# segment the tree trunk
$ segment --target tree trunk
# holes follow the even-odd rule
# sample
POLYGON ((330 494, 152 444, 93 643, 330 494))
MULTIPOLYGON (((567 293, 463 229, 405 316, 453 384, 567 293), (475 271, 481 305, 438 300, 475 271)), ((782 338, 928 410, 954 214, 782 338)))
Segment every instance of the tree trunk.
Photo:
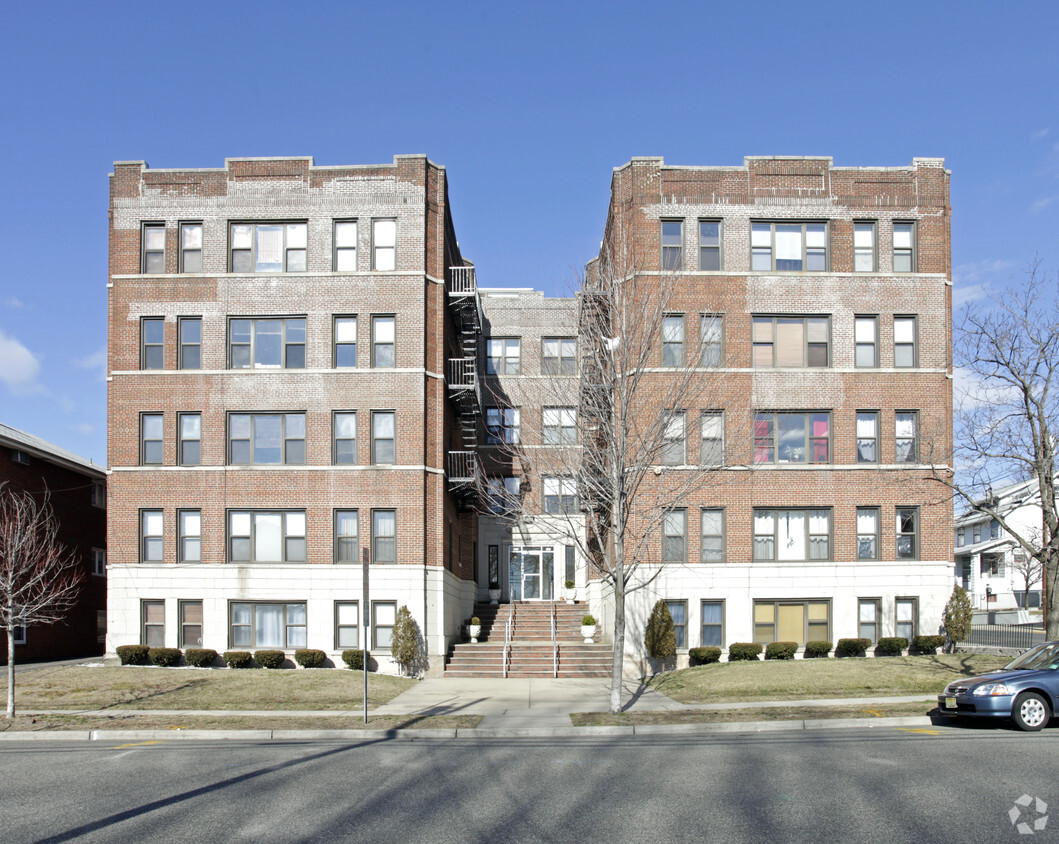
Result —
POLYGON ((14 695, 15 685, 15 658, 14 627, 9 625, 7 629, 7 653, 8 657, 7 678, 7 705, 6 716, 9 720, 15 716, 15 699, 14 695))
POLYGON ((1059 592, 1056 588, 1057 570, 1059 566, 1058 555, 1050 550, 1042 561, 1042 585, 1043 595, 1042 608, 1045 624, 1045 640, 1050 641, 1059 640, 1059 596, 1059 592))
POLYGON ((615 714, 621 711, 621 700, 623 673, 624 653, 625 618, 625 595, 624 572, 619 570, 614 582, 614 614, 612 666, 610 706, 610 712, 615 714))

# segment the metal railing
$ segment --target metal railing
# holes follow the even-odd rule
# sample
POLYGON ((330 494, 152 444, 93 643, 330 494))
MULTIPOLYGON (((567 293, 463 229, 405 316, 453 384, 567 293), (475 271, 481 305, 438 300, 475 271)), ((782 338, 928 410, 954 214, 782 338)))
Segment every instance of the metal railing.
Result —
POLYGON ((510 658, 510 651, 514 622, 515 605, 511 602, 507 619, 505 623, 505 638, 502 656, 502 676, 506 679, 508 675, 508 670, 510 658))
POLYGON ((558 674, 558 654, 557 631, 557 622, 554 602, 551 606, 550 626, 553 651, 553 678, 557 678, 558 674))
POLYGON ((477 293, 475 267, 471 266, 465 267, 450 267, 450 276, 449 293, 455 295, 467 295, 477 293))
POLYGON ((477 477, 477 454, 472 451, 449 451, 448 456, 448 462, 447 469, 448 479, 453 482, 473 482, 477 477))
POLYGON ((984 625, 972 625, 970 634, 962 643, 987 647, 997 647, 1019 649, 1028 649, 1043 642, 1045 638, 1044 630, 1035 625, 1016 625, 986 624, 984 625))
POLYGON ((449 358, 448 363, 448 386, 455 391, 466 391, 474 395, 476 406, 481 407, 481 392, 480 383, 477 373, 477 361, 472 356, 462 358, 449 358))

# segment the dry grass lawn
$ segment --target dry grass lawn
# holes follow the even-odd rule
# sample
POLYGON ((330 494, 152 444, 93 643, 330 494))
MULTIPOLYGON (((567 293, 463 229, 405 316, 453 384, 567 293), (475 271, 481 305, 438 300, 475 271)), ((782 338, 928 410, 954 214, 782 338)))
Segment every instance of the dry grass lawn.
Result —
POLYGON ((972 676, 1002 667, 1011 658, 982 654, 940 654, 878 658, 841 658, 758 661, 710 664, 656 676, 647 682, 651 687, 677 701, 684 703, 709 703, 764 700, 786 700, 936 694, 948 683, 961 676, 972 676))

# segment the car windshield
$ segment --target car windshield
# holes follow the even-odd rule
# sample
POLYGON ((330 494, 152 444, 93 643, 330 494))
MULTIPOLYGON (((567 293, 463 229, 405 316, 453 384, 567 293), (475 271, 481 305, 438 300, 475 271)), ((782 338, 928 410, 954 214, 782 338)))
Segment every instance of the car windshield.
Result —
POLYGON ((1059 642, 1041 644, 1022 654, 1006 666, 1004 670, 1054 670, 1059 668, 1059 642))

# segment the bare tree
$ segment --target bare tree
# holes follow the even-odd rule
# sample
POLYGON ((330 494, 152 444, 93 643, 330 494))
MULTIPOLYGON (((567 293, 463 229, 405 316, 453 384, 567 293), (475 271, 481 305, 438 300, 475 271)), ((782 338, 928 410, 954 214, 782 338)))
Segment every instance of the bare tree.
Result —
POLYGON ((956 326, 954 355, 957 372, 965 375, 967 386, 956 394, 954 478, 935 470, 934 479, 948 487, 959 502, 996 520, 1041 570, 1047 638, 1059 639, 1059 515, 1056 508, 1056 474, 1055 453, 1059 431, 1059 398, 1056 393, 1059 377, 1059 284, 1055 277, 1048 277, 1035 261, 1020 284, 997 296, 968 305, 956 326), (993 494, 993 488, 1027 479, 1034 483, 1042 514, 1042 525, 1029 529, 1009 517, 993 494))
POLYGON ((1041 559, 1029 555, 1021 551, 1014 551, 1012 558, 1012 569, 1023 579, 1023 607, 1029 609, 1029 595, 1032 585, 1041 580, 1042 570, 1041 559))
POLYGON ((15 716, 15 628, 31 625, 54 623, 62 619, 76 601, 83 574, 79 568, 77 559, 57 540, 58 524, 51 509, 47 492, 40 503, 28 492, 16 492, 0 483, 0 622, 7 631, 7 719, 15 716))
MULTIPOLYGON (((561 417, 541 412, 541 429, 535 432, 533 420, 523 414, 521 442, 501 445, 524 479, 543 483, 542 494, 529 494, 525 480, 518 493, 495 486, 491 492, 496 509, 507 510, 515 523, 519 517, 545 515, 561 523, 564 541, 577 546, 613 600, 613 645, 610 710, 621 711, 627 596, 648 586, 660 575, 668 559, 683 558, 672 543, 687 541, 666 530, 667 521, 687 512, 673 509, 721 474, 722 453, 686 454, 689 431, 698 431, 697 411, 731 405, 723 389, 731 386, 724 372, 720 341, 693 348, 672 315, 689 309, 678 301, 681 280, 675 272, 644 273, 626 239, 611 233, 576 291, 579 349, 576 379, 540 379, 538 394, 521 401, 544 408, 576 405, 576 433, 565 428, 561 417)), ((727 417, 728 439, 741 427, 734 413, 727 417)), ((709 305, 699 297, 695 309, 709 305)))

